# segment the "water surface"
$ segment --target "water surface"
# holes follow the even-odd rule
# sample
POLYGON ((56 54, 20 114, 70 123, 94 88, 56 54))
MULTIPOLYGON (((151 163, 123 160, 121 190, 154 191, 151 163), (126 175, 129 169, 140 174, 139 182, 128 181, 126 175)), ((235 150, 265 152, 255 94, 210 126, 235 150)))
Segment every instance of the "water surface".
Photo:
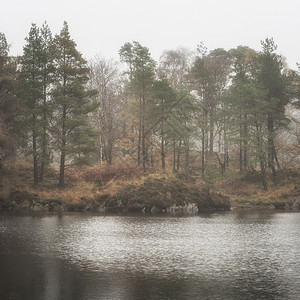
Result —
POLYGON ((124 216, 93 215, 87 214, 26 214, 0 213, 0 299, 168 299, 300 299, 300 213, 252 211, 233 212, 190 216, 147 216, 142 215, 124 216))

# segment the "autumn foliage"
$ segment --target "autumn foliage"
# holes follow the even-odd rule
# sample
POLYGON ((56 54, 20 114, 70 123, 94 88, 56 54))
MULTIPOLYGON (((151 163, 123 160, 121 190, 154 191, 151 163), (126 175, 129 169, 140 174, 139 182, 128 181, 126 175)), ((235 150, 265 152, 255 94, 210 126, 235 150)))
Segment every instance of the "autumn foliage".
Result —
POLYGON ((129 179, 142 174, 142 168, 136 165, 130 165, 125 164, 121 165, 115 165, 109 166, 109 165, 101 167, 100 166, 92 167, 86 167, 82 173, 82 179, 88 182, 100 184, 102 185, 107 183, 112 180, 117 179, 129 179))

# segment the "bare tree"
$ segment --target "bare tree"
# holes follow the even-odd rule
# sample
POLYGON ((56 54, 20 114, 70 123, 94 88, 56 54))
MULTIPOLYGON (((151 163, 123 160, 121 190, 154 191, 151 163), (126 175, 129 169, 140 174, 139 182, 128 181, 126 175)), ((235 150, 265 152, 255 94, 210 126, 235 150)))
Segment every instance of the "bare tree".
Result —
POLYGON ((161 56, 159 62, 158 73, 167 79, 172 87, 176 90, 179 90, 187 86, 187 75, 191 66, 194 57, 192 52, 185 48, 179 48, 175 50, 165 50, 161 56))
POLYGON ((120 119, 120 113, 122 109, 122 82, 120 68, 118 62, 112 59, 107 59, 97 54, 90 62, 90 71, 91 69, 89 85, 92 89, 96 89, 98 92, 94 100, 100 105, 92 114, 92 122, 94 126, 99 132, 99 158, 101 164, 104 160, 108 164, 112 164, 113 158, 113 151, 118 135, 120 119))

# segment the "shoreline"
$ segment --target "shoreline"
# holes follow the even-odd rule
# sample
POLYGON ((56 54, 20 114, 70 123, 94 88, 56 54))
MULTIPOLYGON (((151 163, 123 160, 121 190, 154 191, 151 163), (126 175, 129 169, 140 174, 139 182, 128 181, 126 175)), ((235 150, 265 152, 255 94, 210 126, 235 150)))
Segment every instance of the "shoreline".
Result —
MULTIPOLYGON (((197 176, 189 176, 183 173, 173 174, 151 174, 129 178, 113 178, 107 182, 97 181, 97 175, 88 179, 78 175, 77 180, 69 181, 64 189, 59 187, 54 183, 49 171, 47 180, 40 187, 35 187, 24 181, 15 181, 0 198, 0 210, 13 211, 77 212, 116 213, 146 213, 155 214, 178 213, 195 214, 208 211, 226 211, 239 209, 300 211, 300 186, 296 179, 283 184, 274 185, 274 189, 266 193, 258 189, 257 185, 240 178, 230 178, 215 185, 209 185, 197 176)), ((21 178, 25 179, 24 174, 21 178)))
MULTIPOLYGON (((219 212, 255 210, 284 211, 291 211, 300 212, 300 196, 286 201, 274 201, 267 204, 264 204, 260 202, 255 203, 231 201, 226 197, 218 195, 224 202, 214 206, 212 204, 205 207, 193 202, 187 203, 183 205, 173 203, 172 205, 165 207, 156 206, 155 203, 150 200, 148 206, 138 208, 136 207, 126 207, 119 202, 120 205, 112 206, 105 206, 105 201, 90 200, 82 199, 77 203, 65 203, 64 201, 51 199, 42 201, 43 200, 38 199, 36 194, 30 195, 27 194, 25 198, 20 198, 22 193, 16 193, 14 198, 7 201, 0 200, 0 211, 23 212, 69 213, 76 212, 85 213, 124 214, 131 213, 143 215, 144 214, 158 214, 162 215, 175 214, 180 214, 193 215, 210 212, 219 212)), ((115 196, 111 196, 113 199, 115 196)))

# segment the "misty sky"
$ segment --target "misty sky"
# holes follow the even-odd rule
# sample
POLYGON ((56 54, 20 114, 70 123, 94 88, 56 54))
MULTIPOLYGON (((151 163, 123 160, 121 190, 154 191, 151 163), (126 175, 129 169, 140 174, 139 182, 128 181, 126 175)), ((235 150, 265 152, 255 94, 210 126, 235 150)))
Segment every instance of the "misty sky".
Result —
POLYGON ((206 0, 154 0, 150 1, 138 0, 45 0, 8 0, 1 3, 0 32, 4 32, 11 47, 11 54, 16 55, 21 55, 24 44, 24 39, 28 34, 32 22, 40 26, 46 20, 54 34, 59 32, 65 19, 68 23, 71 35, 77 44, 78 48, 88 60, 96 54, 100 54, 108 58, 118 58, 118 51, 125 42, 139 41, 142 45, 149 48, 153 58, 157 60, 164 50, 177 48, 182 46, 194 51, 201 40, 210 51, 220 46, 226 50, 241 45, 245 45, 260 51, 260 41, 268 37, 273 37, 278 47, 277 53, 282 54, 286 57, 290 68, 296 69, 296 62, 300 62, 300 0, 206 0))

